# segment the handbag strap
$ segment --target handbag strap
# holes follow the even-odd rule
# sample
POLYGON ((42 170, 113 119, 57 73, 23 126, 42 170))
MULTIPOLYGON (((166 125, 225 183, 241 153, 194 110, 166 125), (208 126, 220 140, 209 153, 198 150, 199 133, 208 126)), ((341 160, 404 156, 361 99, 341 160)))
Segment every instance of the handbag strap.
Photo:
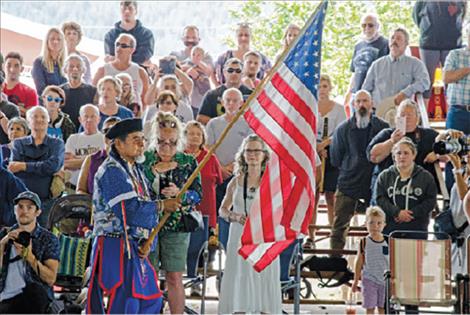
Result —
POLYGON ((247 199, 248 179, 248 174, 245 174, 244 177, 243 186, 243 190, 244 208, 245 216, 248 217, 247 208, 247 199))

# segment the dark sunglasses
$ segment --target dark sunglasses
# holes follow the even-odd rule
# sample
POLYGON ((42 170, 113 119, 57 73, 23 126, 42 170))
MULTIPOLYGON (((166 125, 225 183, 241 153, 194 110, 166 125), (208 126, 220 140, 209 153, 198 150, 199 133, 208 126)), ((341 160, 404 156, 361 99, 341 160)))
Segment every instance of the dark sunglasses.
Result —
POLYGON ((367 28, 365 27, 374 28, 375 26, 375 24, 371 23, 363 23, 365 24, 361 24, 362 28, 367 28))
POLYGON ((159 122, 159 127, 162 128, 176 128, 177 125, 176 122, 172 121, 163 121, 159 122))
POLYGON ((236 69, 232 68, 228 68, 226 71, 229 73, 234 73, 234 72, 239 74, 243 71, 242 70, 238 68, 236 69))
POLYGON ((170 147, 176 147, 177 145, 177 140, 175 141, 167 140, 169 141, 162 139, 157 139, 157 141, 158 145, 163 147, 164 146, 166 145, 170 147))
POLYGON ((116 42, 115 45, 116 47, 120 47, 124 49, 129 48, 134 48, 132 47, 134 46, 123 43, 116 42))
POLYGON ((57 103, 61 103, 63 100, 62 98, 58 97, 55 98, 49 95, 46 98, 46 99, 48 102, 52 102, 53 101, 57 103))

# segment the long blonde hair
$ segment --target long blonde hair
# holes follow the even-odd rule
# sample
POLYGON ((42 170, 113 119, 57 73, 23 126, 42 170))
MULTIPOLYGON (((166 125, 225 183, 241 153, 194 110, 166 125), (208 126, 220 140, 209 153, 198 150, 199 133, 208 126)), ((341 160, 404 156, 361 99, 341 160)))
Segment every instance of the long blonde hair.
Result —
POLYGON ((65 58, 66 49, 65 48, 65 40, 64 36, 62 32, 59 28, 54 27, 50 28, 46 34, 45 38, 42 43, 41 55, 42 57, 42 63, 46 69, 50 73, 54 73, 54 61, 50 53, 48 45, 48 40, 52 33, 58 33, 61 39, 62 48, 59 54, 58 61, 57 59, 59 71, 61 73, 65 58))

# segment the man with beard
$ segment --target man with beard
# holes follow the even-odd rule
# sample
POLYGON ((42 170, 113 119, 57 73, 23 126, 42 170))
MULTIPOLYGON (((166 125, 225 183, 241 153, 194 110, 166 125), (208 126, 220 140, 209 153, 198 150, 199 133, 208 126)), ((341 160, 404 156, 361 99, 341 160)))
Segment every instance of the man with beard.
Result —
POLYGON ((350 68, 353 73, 350 84, 350 92, 355 93, 360 90, 364 81, 369 68, 374 61, 381 57, 389 54, 388 40, 379 33, 380 27, 380 22, 377 16, 373 14, 364 15, 361 20, 362 38, 355 46, 350 68))
POLYGON ((110 62, 114 60, 115 54, 115 40, 123 33, 130 34, 136 39, 137 45, 132 55, 132 61, 138 64, 146 67, 150 66, 150 59, 153 55, 155 42, 153 34, 151 30, 143 26, 140 20, 136 19, 137 11, 137 1, 120 1, 121 21, 117 22, 114 28, 109 31, 105 36, 105 62, 110 62))
POLYGON ((60 110, 69 115, 75 126, 80 126, 79 116, 80 106, 87 104, 97 104, 98 98, 97 91, 95 87, 84 82, 83 77, 84 73, 87 71, 85 62, 84 62, 82 57, 76 54, 70 54, 65 61, 63 69, 64 74, 67 76, 68 82, 60 86, 65 92, 65 106, 60 110))
MULTIPOLYGON (((194 117, 196 117, 198 111, 205 93, 210 89, 210 85, 200 79, 199 81, 200 75, 196 69, 201 69, 205 76, 210 77, 214 75, 213 58, 206 52, 201 60, 185 71, 188 76, 190 76, 194 84, 193 90, 191 94, 191 104, 194 113, 194 117)), ((171 52, 170 55, 175 56, 178 62, 183 63, 191 63, 191 52, 193 47, 198 46, 200 41, 198 26, 190 25, 184 27, 182 39, 185 49, 171 52)))
POLYGON ((0 232, 0 264, 2 272, 0 276, 0 314, 15 313, 36 313, 45 314, 48 306, 53 298, 52 286, 55 282, 59 264, 59 256, 60 250, 58 238, 37 223, 37 219, 41 213, 41 202, 38 195, 29 191, 24 191, 14 199, 15 207, 16 224, 11 227, 0 232))
POLYGON ((94 241, 92 251, 92 271, 86 309, 88 314, 105 314, 104 295, 108 297, 107 313, 128 314, 155 314, 160 312, 162 294, 158 287, 156 273, 148 259, 148 252, 139 252, 139 246, 146 242, 152 229, 156 227, 158 223, 159 211, 174 211, 180 207, 180 202, 174 198, 153 201, 150 195, 151 191, 140 166, 137 162, 143 159, 144 143, 144 137, 141 119, 125 119, 115 124, 107 133, 107 137, 112 141, 111 150, 108 157, 101 166, 95 176, 95 189, 93 194, 94 214, 94 241))
POLYGON ((393 102, 396 107, 406 98, 410 98, 416 93, 422 93, 428 89, 430 82, 426 67, 422 61, 412 56, 404 55, 409 43, 409 34, 404 28, 396 28, 391 35, 389 41, 390 54, 382 57, 375 61, 368 70, 367 75, 362 88, 370 92, 377 112, 382 105, 381 102, 389 98, 394 101, 393 102))
POLYGON ((388 127, 388 124, 371 113, 373 104, 370 93, 364 90, 359 90, 354 97, 354 106, 355 112, 353 116, 339 125, 334 134, 330 148, 331 164, 339 169, 339 173, 336 193, 335 212, 331 236, 331 249, 343 249, 345 244, 345 239, 349 227, 349 223, 356 210, 364 210, 369 203, 371 196, 370 182, 374 165, 368 161, 366 154, 366 148, 373 137, 383 129, 388 127))

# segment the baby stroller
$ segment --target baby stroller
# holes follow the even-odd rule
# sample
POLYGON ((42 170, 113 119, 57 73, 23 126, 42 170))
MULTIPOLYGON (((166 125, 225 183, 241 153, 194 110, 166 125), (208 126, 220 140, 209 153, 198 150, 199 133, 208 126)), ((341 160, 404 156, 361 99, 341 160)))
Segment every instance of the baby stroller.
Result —
POLYGON ((55 200, 48 218, 48 224, 47 228, 51 231, 59 238, 60 248, 60 262, 56 282, 54 286, 54 293, 58 300, 63 301, 63 307, 67 313, 73 310, 79 311, 79 307, 74 302, 80 294, 84 283, 85 274, 90 261, 91 245, 91 238, 87 236, 91 235, 91 220, 92 204, 91 197, 86 195, 68 195, 55 200))

